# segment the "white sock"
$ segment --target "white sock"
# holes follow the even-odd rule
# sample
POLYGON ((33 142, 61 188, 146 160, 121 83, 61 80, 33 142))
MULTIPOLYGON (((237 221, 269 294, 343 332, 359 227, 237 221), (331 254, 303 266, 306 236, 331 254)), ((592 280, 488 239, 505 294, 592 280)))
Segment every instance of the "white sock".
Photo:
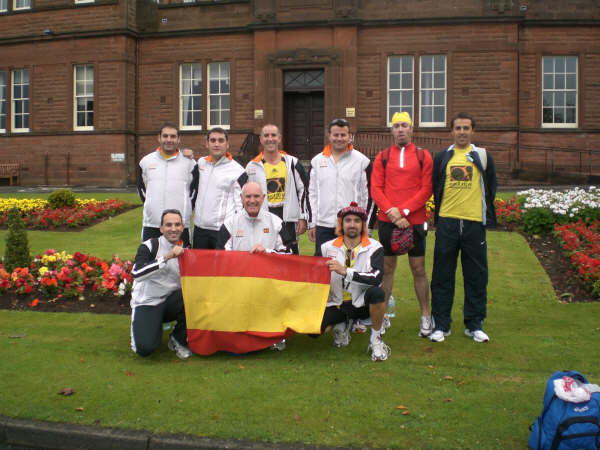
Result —
POLYGON ((381 327, 379 330, 375 330, 372 326, 371 328, 371 334, 370 339, 372 342, 380 338, 381 332, 381 327))

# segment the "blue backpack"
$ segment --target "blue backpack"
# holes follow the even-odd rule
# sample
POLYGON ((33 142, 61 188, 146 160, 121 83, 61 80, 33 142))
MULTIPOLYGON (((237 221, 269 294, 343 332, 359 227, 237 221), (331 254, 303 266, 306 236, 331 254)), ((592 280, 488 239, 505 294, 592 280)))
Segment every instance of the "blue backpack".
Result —
POLYGON ((581 373, 574 371, 556 371, 547 382, 544 398, 542 414, 536 420, 530 428, 531 432, 529 440, 529 447, 535 450, 550 449, 554 450, 595 449, 600 448, 600 393, 592 393, 590 401, 575 403, 565 401, 557 397, 554 390, 554 380, 567 376, 588 384, 587 380, 581 373))

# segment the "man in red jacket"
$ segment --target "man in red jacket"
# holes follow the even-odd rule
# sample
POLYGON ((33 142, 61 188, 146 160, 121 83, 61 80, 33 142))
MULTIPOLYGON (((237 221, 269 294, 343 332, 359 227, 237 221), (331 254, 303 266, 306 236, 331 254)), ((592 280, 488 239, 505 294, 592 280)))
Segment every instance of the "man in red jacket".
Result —
POLYGON ((392 290, 394 273, 397 262, 397 256, 392 249, 391 241, 394 228, 413 227, 414 247, 408 251, 408 260, 413 277, 416 295, 420 305, 421 313, 419 336, 424 337, 429 336, 433 328, 429 308, 429 289, 425 266, 425 250, 427 229, 426 214, 426 203, 432 194, 432 158, 427 150, 416 147, 412 141, 413 127, 409 113, 394 113, 391 130, 395 144, 379 153, 375 160, 371 177, 371 196, 379 208, 378 219, 379 238, 384 248, 384 274, 382 286, 388 302, 392 290))

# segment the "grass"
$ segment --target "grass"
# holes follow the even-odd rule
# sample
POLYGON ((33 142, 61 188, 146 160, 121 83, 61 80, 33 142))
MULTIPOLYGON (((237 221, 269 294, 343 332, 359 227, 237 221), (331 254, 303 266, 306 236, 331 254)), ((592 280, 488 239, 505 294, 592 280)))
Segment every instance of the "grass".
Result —
MULTIPOLYGON (((292 336, 284 353, 265 351, 239 356, 220 354, 180 362, 166 347, 166 340, 155 354, 146 359, 135 356, 129 348, 129 316, 0 311, 0 336, 4 341, 0 371, 0 414, 16 417, 218 437, 341 446, 415 448, 526 448, 530 424, 540 412, 545 381, 554 370, 574 368, 584 373, 593 382, 600 381, 600 372, 592 351, 600 345, 600 329, 597 322, 600 304, 559 304, 546 275, 520 234, 491 231, 488 235, 490 271, 488 318, 485 329, 491 336, 490 344, 477 344, 462 335, 462 276, 458 273, 453 332, 441 345, 417 337, 418 311, 406 258, 399 261, 394 287, 397 315, 384 339, 393 350, 388 362, 373 364, 366 353, 368 335, 354 335, 348 348, 333 349, 330 334, 315 340, 303 335, 292 336), (75 394, 67 398, 56 394, 65 387, 74 388, 75 394)), ((429 233, 427 267, 431 274, 434 235, 429 233)), ((70 245, 91 245, 74 232, 70 245)), ((305 237, 300 241, 304 254, 313 252, 305 237)), ((139 229, 131 245, 137 246, 139 229)), ((111 227, 99 234, 112 235, 111 227)), ((138 225, 131 217, 129 227, 138 225)))

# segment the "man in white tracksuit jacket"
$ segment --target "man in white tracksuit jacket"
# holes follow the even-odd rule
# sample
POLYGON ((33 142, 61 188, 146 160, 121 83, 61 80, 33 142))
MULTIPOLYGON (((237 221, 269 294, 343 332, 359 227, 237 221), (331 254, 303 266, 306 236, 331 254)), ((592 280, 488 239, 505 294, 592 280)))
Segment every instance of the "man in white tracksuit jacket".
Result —
POLYGON ((218 127, 210 130, 207 135, 207 147, 210 154, 197 160, 199 174, 198 195, 195 205, 194 218, 193 249, 216 249, 218 233, 226 217, 242 209, 240 176, 244 173, 244 169, 238 162, 234 160, 229 152, 228 131, 218 127))
POLYGON ((169 209, 176 209, 180 211, 183 219, 184 229, 182 236, 184 247, 188 247, 190 243, 189 234, 190 221, 197 191, 198 177, 198 169, 195 161, 184 156, 179 150, 178 146, 180 142, 177 128, 174 124, 166 123, 161 126, 158 137, 159 147, 153 152, 145 156, 139 163, 138 180, 138 192, 143 204, 143 217, 142 242, 161 235, 159 228, 162 211, 169 209))
POLYGON ((349 123, 344 119, 335 119, 329 125, 328 137, 330 142, 323 150, 311 160, 311 166, 309 182, 309 209, 308 232, 309 239, 315 243, 315 256, 321 256, 321 246, 324 242, 336 238, 337 212, 343 207, 353 201, 367 211, 369 217, 373 208, 369 192, 369 182, 372 165, 369 159, 365 155, 353 148, 350 139, 349 123))

